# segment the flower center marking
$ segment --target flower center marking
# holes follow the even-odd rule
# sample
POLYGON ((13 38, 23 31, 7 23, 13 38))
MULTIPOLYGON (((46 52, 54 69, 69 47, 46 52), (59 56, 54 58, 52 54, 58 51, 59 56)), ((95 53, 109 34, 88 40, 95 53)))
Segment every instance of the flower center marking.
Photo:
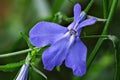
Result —
POLYGON ((70 35, 76 35, 76 31, 72 29, 70 31, 70 35))

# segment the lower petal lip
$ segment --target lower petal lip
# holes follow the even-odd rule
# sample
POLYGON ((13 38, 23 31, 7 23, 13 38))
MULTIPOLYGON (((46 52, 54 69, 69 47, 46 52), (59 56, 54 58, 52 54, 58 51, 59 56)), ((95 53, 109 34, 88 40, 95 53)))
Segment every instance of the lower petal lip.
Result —
POLYGON ((80 37, 76 37, 73 43, 69 49, 68 53, 69 53, 66 58, 65 60, 65 64, 67 67, 72 69, 74 74, 74 75, 79 76, 83 76, 86 72, 86 63, 87 49, 85 45, 83 43, 79 38, 80 37))
POLYGON ((70 35, 70 32, 68 32, 63 36, 61 36, 61 38, 53 44, 50 46, 52 47, 50 47, 45 51, 44 52, 42 56, 42 58, 44 66, 45 69, 50 71, 56 66, 60 66, 65 59, 68 53, 67 53, 69 48, 71 44, 70 41, 70 37, 73 43, 73 38, 72 40, 73 36, 70 35), (61 46, 62 44, 62 48, 61 46))

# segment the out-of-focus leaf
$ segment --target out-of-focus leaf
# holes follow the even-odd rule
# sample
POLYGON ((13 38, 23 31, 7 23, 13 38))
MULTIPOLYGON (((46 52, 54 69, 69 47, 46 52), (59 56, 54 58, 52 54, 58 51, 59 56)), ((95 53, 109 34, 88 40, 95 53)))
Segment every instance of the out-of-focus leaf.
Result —
POLYGON ((16 63, 11 63, 4 65, 0 65, 0 70, 3 71, 12 71, 24 64, 24 60, 16 63))
POLYGON ((42 18, 43 19, 47 18, 47 17, 51 16, 50 6, 49 5, 47 1, 48 0, 33 0, 34 6, 37 12, 38 17, 42 18))
POLYGON ((59 11, 62 6, 62 4, 63 4, 65 0, 55 0, 55 2, 52 10, 53 14, 59 11))
POLYGON ((75 5, 76 4, 74 0, 67 0, 73 5, 75 5))
MULTIPOLYGON (((99 79, 99 76, 101 76, 101 73, 103 75, 103 73, 105 72, 106 69, 113 63, 114 60, 113 60, 113 55, 108 55, 107 53, 111 53, 108 51, 107 53, 106 52, 104 56, 102 56, 102 58, 100 58, 100 60, 95 64, 90 69, 89 71, 90 74, 87 75, 87 79, 89 79, 89 80, 97 80, 98 79, 101 80, 103 78, 101 77, 101 79, 99 79), (107 54, 107 55, 106 55, 107 54)), ((84 79, 83 80, 84 80, 84 79)))

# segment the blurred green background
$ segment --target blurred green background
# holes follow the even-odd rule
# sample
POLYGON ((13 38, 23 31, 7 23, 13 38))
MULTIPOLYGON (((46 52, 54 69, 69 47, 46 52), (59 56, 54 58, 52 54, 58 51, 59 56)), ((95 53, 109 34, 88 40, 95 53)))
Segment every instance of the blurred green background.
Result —
MULTIPOLYGON (((0 0, 0 54, 2 54, 20 50, 27 49, 28 47, 24 39, 21 37, 20 32, 23 32, 27 34, 28 36, 29 32, 29 31, 37 22, 42 21, 52 21, 53 19, 54 14, 58 13, 56 12, 61 12, 65 14, 66 16, 71 17, 73 16, 73 9, 74 5, 67 0, 0 0)), ((84 80, 112 80, 114 79, 115 71, 115 55, 113 46, 111 42, 107 40, 105 40, 98 52, 96 57, 93 63, 92 64, 90 69, 84 77, 84 80)), ((40 70, 47 75, 48 79, 49 80, 80 80, 79 77, 74 76, 72 73, 71 69, 66 68, 63 63, 62 67, 61 65, 61 71, 59 72, 55 69, 51 72, 43 70, 43 68, 42 61, 39 66, 40 70)), ((111 34, 116 35, 120 40, 120 18, 119 14, 120 8, 120 2, 119 2, 115 13, 109 29, 109 34, 111 34)), ((103 29, 104 25, 104 23, 102 22, 97 22, 96 24, 91 27, 85 27, 82 32, 81 37, 83 34, 90 35, 95 35, 99 34, 100 35, 103 29)), ((103 18, 103 0, 95 0, 95 2, 88 13, 90 15, 98 17, 103 18)), ((8 63, 15 62, 25 59, 26 55, 18 55, 20 56, 15 56, 7 58, 0 58, 0 65, 4 65, 8 63)), ((19 68, 14 70, 15 71, 8 72, 0 71, 0 80, 12 80, 20 69, 20 66, 19 68)), ((88 56, 93 49, 95 45, 98 38, 85 38, 87 39, 82 39, 87 46, 88 48, 88 56)), ((72 0, 76 3, 80 3, 82 7, 82 10, 84 10, 90 0, 72 0)), ((32 79, 34 80, 44 80, 44 78, 39 77, 39 75, 34 72, 31 71, 30 77, 31 76, 36 77, 32 79)), ((69 23, 63 20, 59 23, 64 26, 68 26, 69 23)))

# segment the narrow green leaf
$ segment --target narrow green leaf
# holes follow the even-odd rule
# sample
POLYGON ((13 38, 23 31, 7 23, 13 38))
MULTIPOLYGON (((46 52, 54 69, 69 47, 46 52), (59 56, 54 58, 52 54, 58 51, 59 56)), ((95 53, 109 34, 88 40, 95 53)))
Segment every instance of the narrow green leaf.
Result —
POLYGON ((0 65, 0 70, 3 71, 12 71, 24 64, 24 60, 16 63, 11 63, 4 65, 0 65))
POLYGON ((112 35, 112 37, 110 34, 109 38, 113 43, 115 49, 115 53, 116 63, 116 71, 115 80, 120 80, 120 43, 117 37, 112 35))
POLYGON ((47 76, 35 67, 33 65, 32 67, 34 71, 42 76, 47 80, 47 76))
POLYGON ((29 47, 29 48, 33 49, 34 48, 30 42, 28 36, 24 33, 21 32, 22 37, 25 39, 29 47))

